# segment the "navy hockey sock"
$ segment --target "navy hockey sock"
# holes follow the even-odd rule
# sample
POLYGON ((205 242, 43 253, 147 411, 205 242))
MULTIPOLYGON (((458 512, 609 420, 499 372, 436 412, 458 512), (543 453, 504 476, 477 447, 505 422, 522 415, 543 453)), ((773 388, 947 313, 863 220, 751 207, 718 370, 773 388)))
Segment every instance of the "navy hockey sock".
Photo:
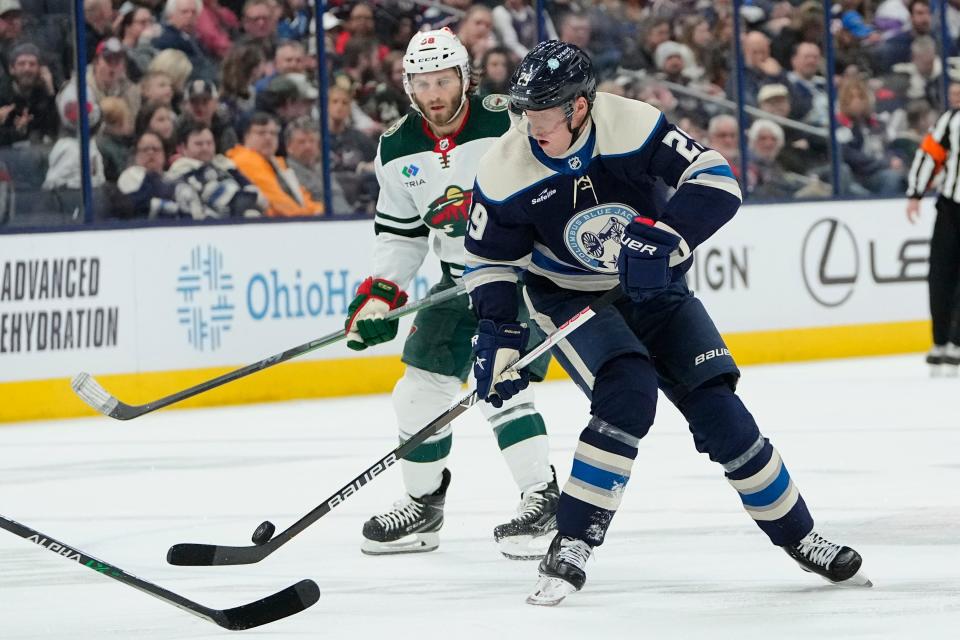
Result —
POLYGON ((729 482, 738 492, 745 509, 774 544, 780 546, 796 543, 813 529, 813 520, 777 451, 760 433, 755 421, 738 396, 723 381, 696 389, 678 405, 689 424, 698 451, 707 453, 711 460, 722 464, 729 482))
POLYGON ((743 455, 723 465, 729 482, 738 492, 745 509, 774 545, 781 546, 796 543, 813 529, 813 519, 779 454, 770 442, 761 436, 743 455))
POLYGON ((632 464, 637 454, 636 439, 597 418, 593 418, 588 426, 581 434, 575 454, 571 473, 560 497, 557 515, 559 534, 582 539, 594 547, 602 544, 609 524, 619 505, 631 472, 632 464))

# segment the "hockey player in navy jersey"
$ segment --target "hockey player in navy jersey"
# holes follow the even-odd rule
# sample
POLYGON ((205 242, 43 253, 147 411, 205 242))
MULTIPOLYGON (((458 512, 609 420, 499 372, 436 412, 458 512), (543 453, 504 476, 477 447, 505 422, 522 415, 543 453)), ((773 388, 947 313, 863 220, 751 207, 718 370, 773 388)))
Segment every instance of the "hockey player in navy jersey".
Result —
POLYGON ((531 317, 548 334, 606 290, 621 285, 625 296, 571 334, 553 353, 591 401, 591 416, 579 439, 571 472, 558 504, 558 532, 539 567, 540 579, 529 603, 553 605, 585 584, 585 562, 604 538, 628 481, 639 443, 654 422, 658 386, 687 419, 697 449, 719 464, 750 515, 765 534, 803 567, 835 583, 870 585, 859 571, 862 561, 857 551, 823 538, 779 454, 734 392, 739 372, 710 316, 686 286, 684 275, 692 264, 692 251, 735 215, 742 198, 727 161, 666 121, 661 111, 645 103, 598 92, 589 57, 573 45, 550 40, 530 51, 511 79, 510 98, 515 124, 482 158, 466 241, 465 280, 480 321, 475 342, 475 373, 480 397, 505 400, 527 385, 526 373, 506 370, 523 348, 527 328, 518 322, 515 286, 521 276, 531 317), (657 177, 677 191, 661 211, 656 208, 651 189, 657 177))

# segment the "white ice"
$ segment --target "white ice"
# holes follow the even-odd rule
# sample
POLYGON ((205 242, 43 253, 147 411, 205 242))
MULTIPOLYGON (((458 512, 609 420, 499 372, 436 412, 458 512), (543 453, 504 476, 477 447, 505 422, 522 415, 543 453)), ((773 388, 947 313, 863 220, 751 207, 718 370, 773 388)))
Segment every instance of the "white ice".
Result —
MULTIPOLYGON (((0 513, 208 606, 224 608, 252 601, 306 577, 315 579, 323 592, 319 604, 293 617, 243 634, 253 638, 504 638, 585 639, 604 638, 960 638, 960 378, 931 379, 919 355, 817 363, 745 368, 739 391, 766 434, 777 445, 824 534, 859 549, 874 589, 838 589, 801 570, 754 527, 718 467, 696 452, 680 415, 664 401, 652 432, 643 442, 626 495, 606 541, 589 564, 587 586, 555 608, 532 607, 523 602, 535 582, 536 563, 510 562, 499 555, 491 539, 492 527, 510 516, 518 498, 490 431, 475 409, 456 423, 446 521, 437 552, 404 556, 366 557, 359 552, 361 522, 400 497, 399 471, 393 468, 258 565, 230 567, 175 567, 165 564, 166 549, 176 541, 244 545, 259 521, 271 519, 281 531, 395 446, 396 439, 388 396, 183 411, 166 410, 125 424, 102 418, 1 426, 0 513)), ((141 640, 218 638, 230 633, 0 530, 0 639, 136 639, 141 640)), ((588 406, 570 382, 539 385, 539 404, 552 435, 552 458, 563 483, 588 406)))

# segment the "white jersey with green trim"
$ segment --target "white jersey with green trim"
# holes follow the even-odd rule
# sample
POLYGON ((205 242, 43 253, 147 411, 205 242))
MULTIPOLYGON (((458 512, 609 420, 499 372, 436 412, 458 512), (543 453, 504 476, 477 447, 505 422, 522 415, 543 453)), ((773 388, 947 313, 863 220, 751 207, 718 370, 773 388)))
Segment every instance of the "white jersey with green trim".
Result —
POLYGON ((373 276, 393 281, 403 288, 407 288, 432 247, 444 270, 457 279, 462 276, 464 259, 464 236, 473 198, 473 186, 481 158, 499 136, 510 127, 506 96, 495 94, 483 98, 471 97, 466 118, 460 130, 446 137, 437 138, 419 113, 410 113, 395 124, 381 136, 375 164, 380 190, 375 219, 376 236, 373 276))

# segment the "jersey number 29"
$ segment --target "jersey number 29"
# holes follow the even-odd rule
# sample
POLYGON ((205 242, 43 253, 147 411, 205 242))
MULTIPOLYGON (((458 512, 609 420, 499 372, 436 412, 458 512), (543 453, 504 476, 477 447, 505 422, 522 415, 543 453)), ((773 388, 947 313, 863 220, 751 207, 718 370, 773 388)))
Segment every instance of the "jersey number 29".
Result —
POLYGON ((689 162, 693 162, 703 151, 704 147, 692 139, 683 131, 679 129, 675 129, 668 132, 663 139, 664 144, 672 148, 689 162))
POLYGON ((475 240, 481 240, 488 220, 488 214, 484 206, 479 203, 474 203, 470 218, 470 223, 468 229, 468 235, 475 240))

